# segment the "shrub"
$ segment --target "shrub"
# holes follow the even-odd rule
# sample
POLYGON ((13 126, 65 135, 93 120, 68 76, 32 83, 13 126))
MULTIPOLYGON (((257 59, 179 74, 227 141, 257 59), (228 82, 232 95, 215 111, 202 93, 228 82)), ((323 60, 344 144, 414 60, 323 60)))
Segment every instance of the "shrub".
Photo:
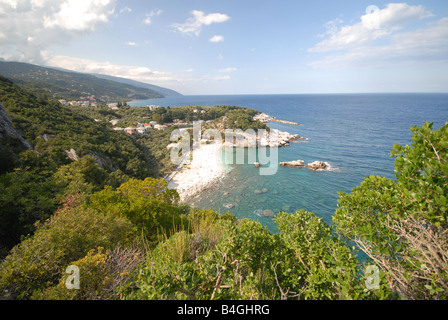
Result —
POLYGON ((164 230, 168 230, 175 225, 181 224, 181 209, 177 206, 179 197, 176 190, 168 189, 166 181, 163 179, 148 178, 144 180, 139 180, 131 179, 124 183, 115 191, 108 187, 101 191, 94 194, 90 197, 90 207, 105 212, 112 212, 126 216, 130 221, 142 231, 145 236, 154 239, 160 229, 164 230))
POLYGON ((99 247, 110 249, 121 243, 126 243, 134 230, 133 225, 125 218, 116 215, 82 207, 76 207, 59 211, 49 220, 39 225, 35 235, 23 241, 12 249, 10 253, 0 266, 0 290, 4 296, 22 298, 28 298, 36 290, 42 290, 54 284, 67 264, 82 258, 92 249, 99 247))
POLYGON ((413 126, 412 146, 395 145, 390 154, 395 158, 395 170, 396 180, 373 176, 368 177, 348 194, 340 193, 339 205, 334 217, 338 233, 349 240, 353 240, 369 258, 373 262, 388 276, 390 289, 406 299, 446 299, 448 295, 448 244, 446 240, 448 222, 448 209, 446 196, 448 192, 448 123, 434 131, 431 124, 427 123, 420 128, 413 126))
POLYGON ((95 300, 116 299, 120 298, 120 287, 125 286, 130 284, 138 265, 143 259, 143 251, 137 248, 125 247, 125 248, 118 246, 112 250, 105 252, 104 248, 93 249, 89 251, 85 257, 77 261, 70 263, 70 266, 77 266, 79 269, 79 288, 68 289, 66 283, 71 274, 67 273, 63 274, 59 282, 56 286, 50 287, 44 290, 35 292, 31 298, 35 300, 95 300))

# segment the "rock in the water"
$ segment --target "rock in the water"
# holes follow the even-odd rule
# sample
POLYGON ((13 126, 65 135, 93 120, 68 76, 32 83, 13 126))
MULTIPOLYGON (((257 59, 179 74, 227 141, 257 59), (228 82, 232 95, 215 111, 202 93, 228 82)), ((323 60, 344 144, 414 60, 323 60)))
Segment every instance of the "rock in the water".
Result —
POLYGON ((297 160, 293 161, 285 162, 280 162, 280 166, 297 167, 304 167, 305 165, 303 160, 297 160))
POLYGON ((308 164, 306 167, 313 170, 323 170, 327 168, 327 164, 325 162, 321 161, 315 161, 313 162, 308 164))
POLYGON ((255 194, 261 194, 262 192, 262 191, 257 189, 257 190, 254 191, 255 194))
POLYGON ((263 209, 263 215, 266 217, 272 217, 274 216, 274 212, 273 211, 269 209, 265 209, 264 211, 263 209))
POLYGON ((235 206, 232 204, 227 204, 223 206, 228 209, 231 209, 235 206))
POLYGON ((264 193, 268 192, 269 190, 267 188, 263 188, 262 191, 264 193))

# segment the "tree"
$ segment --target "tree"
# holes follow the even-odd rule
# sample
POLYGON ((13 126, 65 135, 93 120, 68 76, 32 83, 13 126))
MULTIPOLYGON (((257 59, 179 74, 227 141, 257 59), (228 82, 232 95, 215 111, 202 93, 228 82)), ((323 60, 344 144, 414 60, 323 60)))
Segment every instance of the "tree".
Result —
POLYGON ((106 171, 97 165, 94 158, 90 156, 86 156, 67 165, 59 167, 58 171, 54 175, 55 179, 63 185, 65 189, 65 195, 70 194, 77 194, 81 193, 88 194, 101 190, 104 186, 107 175, 106 171))
POLYGON ((395 158, 395 172, 396 180, 373 176, 368 177, 348 194, 340 193, 339 205, 334 217, 338 233, 347 239, 355 242, 360 248, 385 274, 392 289, 405 299, 448 299, 448 260, 447 221, 448 167, 447 163, 448 151, 448 123, 437 130, 433 130, 433 123, 427 123, 421 127, 410 128, 413 134, 411 146, 394 145, 390 155, 395 158))
POLYGON ((20 242, 21 237, 31 234, 35 231, 34 223, 38 220, 44 220, 50 217, 59 204, 54 198, 58 191, 57 183, 53 178, 49 178, 30 170, 24 170, 18 169, 14 171, 0 176, 0 256, 4 256, 7 251, 20 242))
POLYGON ((102 191, 92 194, 90 198, 90 207, 103 212, 110 212, 120 215, 124 215, 148 237, 154 240, 159 229, 168 229, 179 223, 181 211, 178 206, 179 196, 176 190, 168 189, 167 182, 163 179, 158 179, 149 178, 142 180, 130 179, 124 183, 115 191, 108 186, 102 191))

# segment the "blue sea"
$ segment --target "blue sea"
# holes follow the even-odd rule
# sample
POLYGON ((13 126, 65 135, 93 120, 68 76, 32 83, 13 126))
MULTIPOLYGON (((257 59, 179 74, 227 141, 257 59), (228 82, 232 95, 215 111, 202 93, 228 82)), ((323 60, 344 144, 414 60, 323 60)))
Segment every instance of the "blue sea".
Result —
POLYGON ((398 93, 396 94, 321 94, 279 95, 227 95, 205 96, 182 96, 133 102, 132 106, 158 105, 166 107, 232 105, 253 108, 282 120, 298 122, 300 126, 289 125, 273 122, 268 124, 273 128, 299 135, 308 139, 279 149, 279 161, 303 160, 307 163, 318 160, 330 163, 332 171, 313 171, 303 168, 280 167, 275 175, 263 176, 259 174, 259 170, 251 164, 229 166, 227 176, 190 203, 200 208, 210 208, 223 213, 230 211, 223 206, 233 204, 234 208, 230 209, 231 213, 239 218, 249 218, 259 221, 274 233, 277 229, 272 217, 266 217, 261 213, 265 210, 293 212, 298 209, 304 209, 314 213, 330 225, 337 206, 338 191, 348 193, 369 175, 378 175, 394 179, 394 159, 390 157, 390 152, 394 144, 412 144, 411 126, 423 126, 426 121, 434 123, 434 129, 438 129, 448 121, 448 94, 440 94, 398 93), (267 191, 259 194, 254 191, 263 189, 267 191))

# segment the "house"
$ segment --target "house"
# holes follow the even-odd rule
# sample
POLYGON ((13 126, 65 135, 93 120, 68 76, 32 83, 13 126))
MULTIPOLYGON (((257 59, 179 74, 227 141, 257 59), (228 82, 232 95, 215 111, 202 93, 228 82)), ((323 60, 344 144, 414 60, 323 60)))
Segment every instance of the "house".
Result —
POLYGON ((119 121, 118 119, 114 119, 109 121, 114 127, 119 121))
POLYGON ((150 125, 154 126, 158 124, 157 123, 156 121, 150 121, 150 125))
POLYGON ((145 123, 143 126, 146 128, 151 128, 151 124, 145 123))
POLYGON ((165 130, 164 126, 157 124, 155 126, 154 124, 154 129, 161 130, 165 130))
POLYGON ((62 99, 60 99, 59 102, 63 105, 65 106, 69 104, 68 103, 66 100, 62 99))
POLYGON ((132 135, 136 132, 136 128, 130 127, 128 127, 124 129, 127 134, 132 135))
POLYGON ((140 134, 145 134, 147 133, 147 129, 143 127, 139 127, 135 130, 140 134))
POLYGON ((108 103, 107 105, 110 109, 115 110, 119 110, 119 109, 116 103, 108 103))
POLYGON ((160 106, 152 105, 148 105, 147 107, 151 110, 149 111, 154 111, 158 108, 160 108, 160 106))

